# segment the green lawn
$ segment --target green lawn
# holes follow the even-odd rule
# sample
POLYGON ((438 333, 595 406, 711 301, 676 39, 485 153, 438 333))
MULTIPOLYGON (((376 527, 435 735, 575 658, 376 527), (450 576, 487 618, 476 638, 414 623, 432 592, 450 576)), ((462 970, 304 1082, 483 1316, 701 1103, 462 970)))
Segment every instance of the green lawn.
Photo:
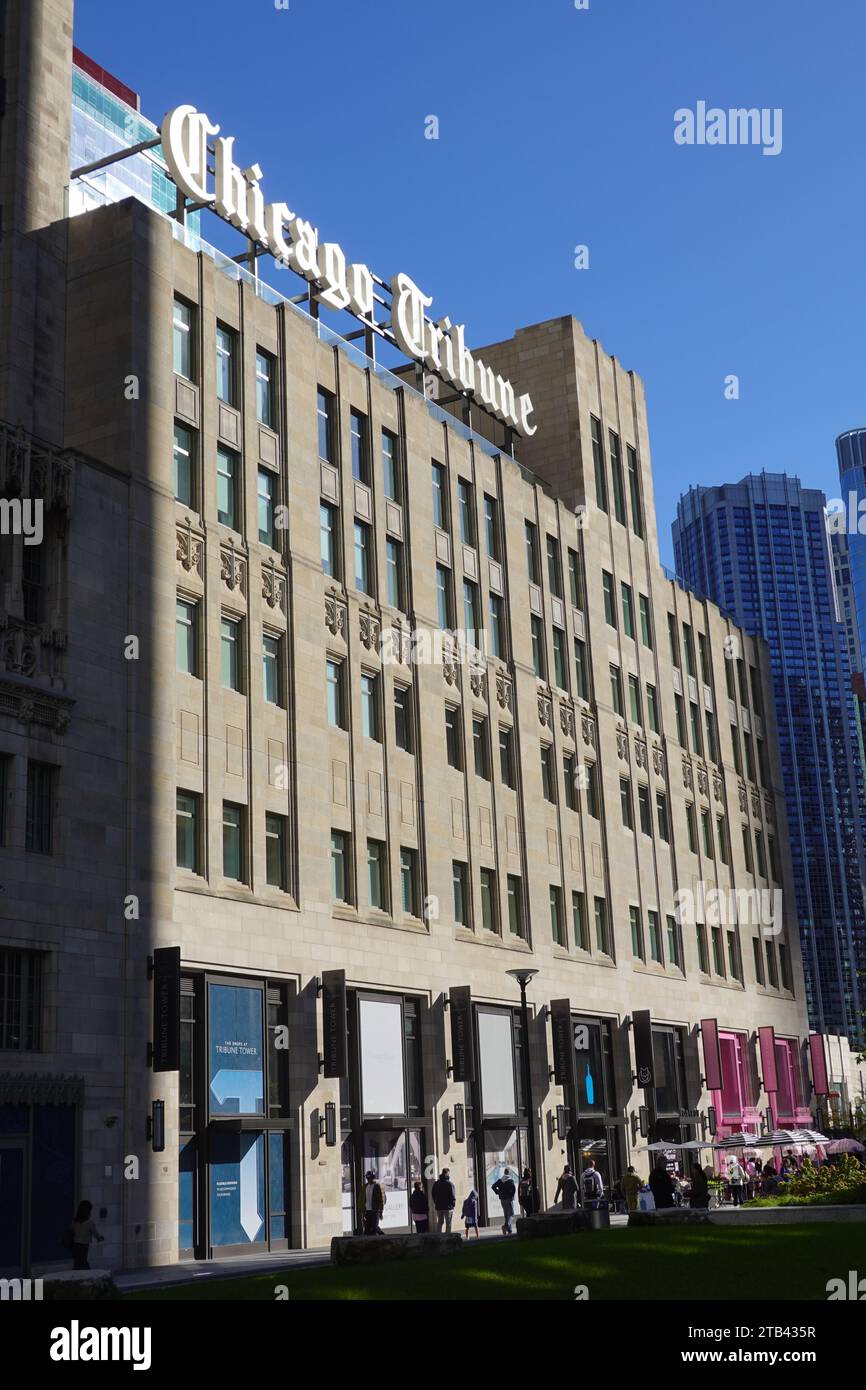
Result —
POLYGON ((659 1231, 646 1228, 612 1230, 530 1241, 477 1242, 453 1257, 412 1260, 348 1271, 331 1267, 300 1268, 126 1295, 126 1300, 274 1300, 276 1286, 286 1286, 291 1300, 574 1300, 576 1285, 587 1285, 590 1300, 667 1299, 745 1300, 754 1299, 826 1300, 826 1281, 864 1266, 864 1227, 862 1223, 827 1223, 778 1228, 683 1227, 659 1231))

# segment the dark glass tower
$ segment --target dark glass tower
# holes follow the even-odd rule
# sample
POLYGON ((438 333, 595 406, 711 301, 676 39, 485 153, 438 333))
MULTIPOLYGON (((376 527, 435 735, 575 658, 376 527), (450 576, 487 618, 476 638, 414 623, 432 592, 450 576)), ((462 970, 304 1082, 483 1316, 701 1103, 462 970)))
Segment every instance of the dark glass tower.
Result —
POLYGON ((742 626, 765 637, 770 649, 796 894, 811 1020, 818 1030, 862 1037, 863 973, 866 968, 866 913, 864 909, 864 802, 848 647, 838 611, 822 491, 802 489, 799 480, 784 474, 764 473, 715 488, 692 488, 680 500, 673 532, 677 568, 685 582, 732 612, 742 626))

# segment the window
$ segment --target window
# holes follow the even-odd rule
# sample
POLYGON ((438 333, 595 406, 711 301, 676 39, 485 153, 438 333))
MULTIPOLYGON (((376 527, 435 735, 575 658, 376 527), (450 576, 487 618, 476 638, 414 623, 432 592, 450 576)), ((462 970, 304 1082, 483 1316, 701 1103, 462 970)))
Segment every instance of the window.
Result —
POLYGON ((576 778, 576 762, 574 753, 568 753, 563 756, 563 779, 564 805, 570 810, 574 811, 578 810, 576 778))
POLYGON ((656 802, 657 822, 659 838, 667 844, 670 840, 670 832, 666 792, 656 792, 656 802))
POLYGON ((361 699, 362 731, 364 736, 377 742, 381 742, 381 718, 379 677, 374 674, 362 673, 361 680, 361 699))
POLYGON ((420 903, 418 883, 418 860, 417 851, 412 848, 402 848, 400 855, 400 869, 402 910, 405 915, 416 917, 420 917, 420 903))
POLYGON ((572 891, 572 919, 574 943, 575 947, 588 952, 590 948, 588 928, 586 917, 584 893, 577 891, 572 891))
POLYGON ((660 723, 657 696, 657 692, 655 686, 647 684, 646 688, 647 710, 647 717, 650 730, 654 733, 660 734, 660 723))
POLYGON ((531 634, 533 667, 536 677, 542 680, 546 679, 546 667, 544 637, 544 633, 541 619, 536 615, 531 615, 531 634))
POLYGON ((650 953, 650 958, 654 963, 663 964, 663 951, 660 920, 658 912, 654 910, 649 910, 647 915, 650 953))
POLYGON ((440 628, 444 630, 453 630, 453 604, 450 571, 441 565, 436 566, 436 579, 438 618, 440 628))
POLYGON ((479 605, 477 584, 465 579, 463 584, 464 606, 464 626, 466 639, 469 644, 475 647, 479 647, 479 605))
POLYGON ((499 523, 498 504, 496 498, 484 494, 484 523, 486 547, 487 552, 491 559, 498 562, 501 557, 501 553, 499 533, 499 523))
POLYGON ((349 858, 350 840, 348 834, 342 831, 332 830, 331 835, 331 895, 335 901, 347 903, 351 903, 351 895, 349 865, 349 858))
POLYGON ((596 819, 600 819, 600 813, 598 789, 598 779, 597 768, 594 761, 583 765, 586 770, 586 808, 589 815, 596 819))
POLYGON ((525 524, 525 537, 527 564, 529 582, 536 585, 540 584, 540 572, 538 546, 537 531, 535 525, 526 519, 525 524))
POLYGON ((750 831, 748 825, 742 825, 742 834, 744 858, 747 871, 753 873, 753 861, 750 831))
MULTIPOLYGON (((740 777, 743 773, 742 758, 740 748, 738 732, 736 724, 731 723, 730 730, 733 753, 733 758, 735 770, 740 777)), ((728 664, 725 669, 729 669, 728 664)))
POLYGON ((707 756, 710 761, 714 763, 718 763, 718 754, 716 733, 715 718, 711 711, 705 710, 704 714, 705 720, 706 741, 707 747, 707 756))
POLYGON ((559 627, 553 627, 552 632, 554 663, 554 682, 558 688, 568 691, 568 684, 567 665, 565 651, 565 633, 559 627))
POLYGON ((410 687, 394 684, 394 695, 395 736, 397 747, 404 751, 411 753, 414 747, 411 693, 410 687))
POLYGON ((699 706, 691 701, 689 705, 692 745, 693 750, 697 755, 702 756, 703 748, 700 713, 699 706))
MULTIPOLYGON (((713 959, 713 967, 714 973, 722 978, 726 978, 726 974, 723 944, 721 927, 715 926, 711 928, 711 935, 713 959)), ((706 973, 709 973, 708 968, 706 973)))
POLYGON ((510 933, 520 938, 525 938, 522 885, 520 877, 513 875, 507 875, 507 884, 509 928, 510 933))
POLYGON ((276 413, 275 390, 275 359, 269 354, 258 348, 256 355, 256 408, 258 421, 271 429, 275 429, 276 413))
POLYGON ((573 607, 580 610, 584 609, 583 594, 583 579, 579 554, 570 548, 567 553, 570 596, 573 607))
POLYGON ((611 703, 615 714, 622 717, 624 713, 623 696, 620 669, 612 664, 609 668, 611 688, 611 703))
POLYGON ((696 673, 693 637, 691 626, 687 623, 683 622, 682 626, 683 636, 683 641, 687 675, 695 677, 696 673))
POLYGON ((320 387, 317 392, 317 417, 318 451, 320 459, 332 464, 335 462, 334 449, 334 398, 332 394, 320 387))
POLYGON ((195 482, 193 433, 188 428, 175 422, 174 427, 173 465, 174 494, 177 501, 191 508, 195 506, 195 482))
POLYGON ((173 309, 173 369, 176 374, 191 380, 194 374, 193 307, 185 301, 175 297, 173 309))
POLYGON ((217 446, 217 517, 219 522, 235 530, 239 530, 238 521, 239 517, 238 496, 239 462, 238 455, 222 446, 217 446))
POLYGON ((474 490, 470 481, 459 477, 457 484, 459 529, 461 541, 468 546, 475 546, 474 490))
POLYGON ((678 634, 675 616, 668 612, 668 628, 672 662, 675 667, 680 668, 681 663, 680 658, 680 651, 678 634))
POLYGON ((770 876, 775 883, 780 881, 776 843, 775 836, 768 834, 767 841, 767 845, 769 853, 770 876))
POLYGON ((328 503, 320 503, 320 542, 322 567, 324 574, 334 579, 340 579, 339 547, 337 525, 338 511, 328 503))
POLYGON ((495 871, 489 868, 482 868, 480 872, 481 890, 482 925, 486 931, 498 932, 498 900, 495 871))
POLYGON ((643 937, 643 931, 639 909, 636 905, 629 908, 630 920, 631 942, 632 954, 635 959, 645 960, 645 951, 643 937))
POLYGON ((365 522, 355 521, 354 529, 355 586, 358 591, 373 596, 371 553, 371 539, 370 528, 365 522))
POLYGON ((266 856, 266 881, 269 886, 285 891, 287 887, 286 820, 284 816, 273 813, 266 813, 265 822, 266 856))
POLYGON ((452 873, 454 916, 454 920, 456 924, 469 927, 468 865, 461 861, 452 861, 452 873))
POLYGON ((785 990, 789 992, 793 992, 793 986, 789 952, 787 946, 780 942, 778 948, 778 955, 782 985, 785 990))
POLYGON ((677 739, 683 748, 687 748, 688 744, 685 724, 684 703, 681 694, 675 694, 674 697, 677 732, 677 739))
POLYGON ((513 729, 509 726, 500 725, 499 734, 500 769, 502 783, 513 790, 515 786, 515 769, 513 729))
POLYGON ((752 737, 749 732, 744 731, 743 737, 746 759, 747 776, 753 783, 756 779, 755 772, 755 764, 752 737))
POLYGON ((602 570, 602 582, 605 618, 608 625, 615 629, 617 626, 613 584, 613 578, 611 574, 602 570))
POLYGON ((629 690, 630 716, 633 722, 639 725, 643 724, 640 682, 637 676, 630 674, 628 678, 629 690))
POLYGON ((460 719, 460 711, 458 707, 446 706, 445 711, 446 752, 448 766, 461 771, 463 765, 462 752, 462 731, 460 719))
POLYGON ((369 447, 368 424, 367 417, 360 411, 353 409, 350 412, 350 439, 352 470, 352 475, 354 479, 370 486, 369 447))
POLYGON ((281 636, 264 633, 263 638, 263 688, 265 701, 279 706, 282 702, 281 658, 282 650, 281 636))
POLYGON ((505 634, 503 614, 504 602, 500 596, 491 592, 489 596, 489 626, 491 654, 496 658, 505 659, 505 634))
POLYGON ((387 600, 390 605, 400 611, 405 613, 403 548, 400 542, 388 536, 386 540, 386 562, 387 600))
POLYGON ((7 845, 7 802, 10 796, 11 782, 11 773, 13 762, 12 756, 7 754, 0 754, 0 846, 7 845))
POLYGON ((711 666, 708 642, 705 633, 698 633, 698 640, 699 654, 702 682, 707 685, 711 685, 711 666))
POLYGON ((242 687, 241 680, 241 620, 224 616, 221 620, 221 683, 224 688, 240 692, 242 687))
POLYGON ((198 604, 191 600, 176 599, 176 666, 177 670, 194 676, 198 676, 198 604))
POLYGON ((42 956, 39 952, 0 947, 0 1050, 19 1051, 38 1051, 42 1044, 41 1031, 42 1009, 42 956))
POLYGON ((763 832, 759 829, 755 830, 755 846, 757 867, 759 876, 766 879, 766 862, 765 858, 763 832))
POLYGON ((393 501, 399 501, 399 491, 397 437, 390 431, 383 428, 381 434, 381 447, 383 490, 386 498, 393 501))
POLYGON ((246 882, 245 865, 244 822, 245 808, 235 803, 223 802, 223 877, 239 882, 246 882))
POLYGON ((730 860, 726 822, 724 816, 717 816, 717 835, 716 835, 719 859, 725 864, 729 864, 730 860))
POLYGON ((489 757, 487 727, 487 720, 483 717, 474 717, 472 724, 475 774, 486 780, 490 779, 489 757))
POLYGON ((554 752, 552 744, 541 744, 541 771, 543 795, 546 801, 556 804, 556 793, 554 763, 554 752))
POLYGON ((678 925, 675 916, 668 914, 666 918, 667 934, 667 948, 669 965, 682 970, 682 961, 678 925))
POLYGON ((36 624, 44 621, 45 580, 43 562, 43 546, 25 544, 23 548, 21 586, 23 605, 23 615, 25 622, 36 624))
POLYGON ((643 518, 640 489, 640 482, 636 450, 631 446, 627 446, 627 465, 633 530, 638 537, 643 538, 643 518))
POLYGON ((326 664, 327 704, 328 722, 331 727, 346 729, 346 716, 344 692, 344 669, 342 661, 329 659, 326 664))
POLYGON ((562 900, 562 891, 560 887, 551 884, 549 896, 551 927, 551 933, 554 944, 563 948, 567 946, 562 900))
POLYGON ((708 948, 705 924, 700 922, 696 924, 696 942, 698 955, 699 967, 700 972, 706 975, 710 973, 708 948))
POLYGON ((562 600, 563 595, 562 586, 562 577, 559 542, 555 537, 548 535, 546 541, 548 579, 550 594, 562 600))
POLYGON ((753 952, 756 980, 761 986, 765 986, 765 979, 764 962, 761 947, 761 940, 757 937, 753 939, 753 952))
POLYGON ((574 638, 575 669, 575 687, 577 695, 584 700, 589 700, 589 684, 586 645, 582 639, 574 638))
POLYGON ((277 481, 275 476, 271 471, 264 469, 258 469, 257 496, 258 518, 258 535, 260 543, 275 549, 275 500, 277 481))
POLYGON ((693 803, 689 802, 686 805, 686 814, 688 838, 689 849, 694 854, 698 853, 696 822, 695 808, 693 803))
POLYGON ((630 780, 621 777, 620 782, 620 795, 622 822, 623 826, 629 829, 633 829, 633 815, 630 780))
POLYGON ((218 400, 232 407, 237 406, 236 385, 237 334, 231 329, 218 322, 216 329, 216 392, 218 400))
POLYGON ((591 437, 595 482, 596 499, 598 507, 603 511, 608 512, 608 499, 604 452, 601 427, 600 421, 591 415, 591 437))
POLYGON ((635 634, 633 596, 631 585, 621 581, 621 588, 623 619, 623 630, 626 637, 634 640, 635 634))
POLYGON ((743 978, 742 967, 738 936, 735 930, 728 930, 726 934, 727 938, 729 976, 741 983, 743 978))
POLYGON ((606 955, 610 955, 607 914, 607 906, 604 898, 596 897, 594 901, 594 913, 596 936, 596 946, 598 951, 606 955))
POLYGON ((26 851, 51 855, 54 845, 54 804, 56 789, 57 769, 54 765, 32 760, 27 765, 25 844, 26 851))
POLYGON ((188 870, 196 874, 200 873, 200 844, 201 840, 199 823, 201 798, 197 795, 187 792, 178 791, 176 798, 176 867, 188 870))
POLYGON ((650 792, 648 786, 639 783, 637 790, 640 829, 644 835, 651 836, 652 832, 652 820, 650 802, 650 792))
POLYGON ((367 839, 367 850, 368 900, 370 908, 387 911, 387 889, 386 848, 383 842, 373 839, 367 839))
POLYGON ((445 466, 433 460, 432 467, 432 480, 433 514, 434 525, 441 529, 448 530, 448 522, 447 477, 445 466))
POLYGON ((619 437, 612 429, 609 433, 609 444, 611 473, 613 488, 615 518, 621 525, 627 525, 627 518, 619 437))
POLYGON ((648 597, 639 593, 639 609, 641 632, 641 638, 643 645, 652 651, 653 647, 652 625, 651 615, 648 597))
POLYGON ((707 857, 711 859, 714 857, 713 836, 711 820, 711 813, 707 810, 702 810, 701 815, 702 831, 704 851, 707 857))

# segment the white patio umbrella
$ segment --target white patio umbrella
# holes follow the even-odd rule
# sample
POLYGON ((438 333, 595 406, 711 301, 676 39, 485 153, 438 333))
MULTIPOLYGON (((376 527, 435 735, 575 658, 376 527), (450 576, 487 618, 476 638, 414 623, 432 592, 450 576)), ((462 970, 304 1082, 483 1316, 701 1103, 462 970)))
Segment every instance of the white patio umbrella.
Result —
POLYGON ((829 1137, 824 1135, 817 1131, 808 1129, 797 1130, 792 1132, 796 1142, 800 1143, 817 1144, 826 1144, 830 1142, 829 1137))
POLYGON ((741 1131, 733 1134, 715 1143, 712 1147, 720 1149, 737 1148, 746 1148, 755 1147, 758 1142, 758 1138, 741 1131))

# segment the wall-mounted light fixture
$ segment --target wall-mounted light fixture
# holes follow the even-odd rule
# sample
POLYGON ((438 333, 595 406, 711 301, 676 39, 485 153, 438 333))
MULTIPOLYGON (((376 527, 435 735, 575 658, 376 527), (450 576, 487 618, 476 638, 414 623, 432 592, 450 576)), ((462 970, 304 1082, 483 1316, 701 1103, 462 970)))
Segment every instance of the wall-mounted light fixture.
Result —
POLYGON ((324 1106, 324 1115, 319 1120, 319 1137, 324 1138, 326 1147, 334 1147, 336 1143, 336 1103, 327 1101, 324 1106))
POLYGON ((161 1100, 153 1100, 151 1108, 151 1114, 148 1118, 146 1127, 147 1137, 150 1141, 153 1152, 163 1152, 165 1148, 165 1103, 161 1100))

